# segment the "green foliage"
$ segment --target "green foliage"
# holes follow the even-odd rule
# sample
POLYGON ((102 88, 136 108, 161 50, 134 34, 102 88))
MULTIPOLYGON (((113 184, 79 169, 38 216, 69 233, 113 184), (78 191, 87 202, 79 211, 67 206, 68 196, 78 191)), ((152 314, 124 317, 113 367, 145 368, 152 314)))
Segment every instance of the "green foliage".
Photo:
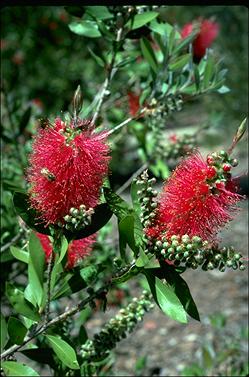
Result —
MULTIPOLYGON (((21 349, 22 354, 34 362, 41 374, 43 364, 47 364, 55 375, 107 375, 115 359, 109 350, 133 329, 137 319, 141 319, 147 309, 141 306, 137 312, 136 299, 125 307, 127 296, 132 296, 129 285, 131 279, 136 280, 138 275, 146 277, 154 300, 165 315, 181 323, 187 323, 187 315, 200 321, 198 310, 185 280, 179 275, 186 269, 160 263, 160 259, 149 248, 145 232, 145 208, 139 197, 135 180, 131 186, 131 203, 115 193, 116 187, 132 180, 132 175, 142 164, 148 167, 149 173, 157 177, 159 184, 171 174, 171 163, 187 151, 183 149, 194 141, 196 136, 182 137, 181 152, 167 143, 165 129, 172 124, 177 127, 176 115, 183 108, 187 113, 185 125, 192 122, 191 114, 198 114, 203 104, 209 104, 202 95, 211 93, 211 105, 219 108, 219 98, 233 93, 233 84, 239 80, 241 72, 234 78, 229 69, 244 71, 242 41, 238 40, 236 64, 232 64, 232 49, 210 49, 198 63, 192 60, 192 44, 197 30, 182 40, 180 30, 190 12, 187 8, 143 6, 88 6, 14 7, 2 8, 3 34, 1 45, 4 78, 2 88, 2 118, 1 129, 3 144, 3 192, 1 210, 3 229, 1 237, 1 261, 4 265, 2 276, 5 288, 4 310, 1 316, 1 349, 4 353, 3 371, 6 376, 39 376, 34 369, 17 361, 7 360, 10 350, 18 351, 25 339, 34 340, 21 349), (58 114, 64 121, 69 121, 72 112, 81 117, 93 118, 100 103, 100 110, 95 122, 96 131, 112 131, 108 138, 112 150, 111 173, 104 186, 99 205, 95 207, 89 225, 73 230, 45 225, 40 216, 30 205, 28 193, 31 187, 24 182, 28 155, 32 149, 32 137, 38 129, 52 123, 58 114), (97 310, 104 310, 110 301, 108 295, 116 290, 122 295, 119 304, 125 306, 106 332, 102 331, 92 340, 88 338, 86 322, 97 310), (91 253, 72 269, 67 268, 67 255, 71 242, 96 234, 97 240, 91 253), (35 232, 49 236, 56 257, 46 266, 45 251, 35 232), (126 120, 132 113, 127 95, 130 91, 134 93, 141 108, 145 110, 142 115, 126 120), (75 88, 82 88, 83 106, 79 97, 72 99, 75 88), (219 54, 225 56, 229 66, 227 71, 219 54), (179 18, 172 20, 171 9, 175 9, 179 18), (111 218, 114 213, 117 219, 117 227, 111 218), (188 109, 187 103, 190 99, 192 103, 188 109)), ((212 344, 207 342, 201 346, 201 362, 185 368, 182 375, 203 375, 214 372, 214 368, 231 354, 238 356, 237 344, 216 355, 212 344)), ((239 12, 220 8, 226 15, 219 14, 220 20, 240 18, 239 12)), ((136 363, 136 375, 141 375, 146 368, 146 356, 142 356, 136 363)), ((223 316, 209 320, 218 332, 226 326, 223 316)), ((234 138, 234 146, 245 131, 245 120, 234 138)), ((243 103, 245 95, 239 89, 235 103, 243 103)), ((230 373, 236 372, 242 376, 246 368, 229 368, 230 373)), ((150 215, 157 204, 151 200, 150 215)), ((227 115, 234 105, 225 107, 227 115)), ((198 13, 201 7, 189 7, 198 13)), ((236 25, 237 30, 243 30, 244 25, 236 25)), ((204 7, 203 14, 212 7, 204 7)), ((149 189, 143 183, 140 189, 149 189)))
POLYGON ((19 363, 17 362, 9 361, 5 361, 2 363, 2 367, 6 376, 39 376, 39 374, 32 368, 24 364, 19 363))
POLYGON ((161 308, 163 312, 171 318, 182 323, 187 323, 186 313, 180 301, 176 295, 171 287, 166 283, 164 283, 149 270, 145 270, 145 275, 147 279, 153 296, 158 306, 161 308))
POLYGON ((79 366, 74 349, 66 342, 57 336, 47 335, 46 334, 46 338, 55 353, 61 361, 61 362, 67 366, 71 369, 79 369, 79 366))

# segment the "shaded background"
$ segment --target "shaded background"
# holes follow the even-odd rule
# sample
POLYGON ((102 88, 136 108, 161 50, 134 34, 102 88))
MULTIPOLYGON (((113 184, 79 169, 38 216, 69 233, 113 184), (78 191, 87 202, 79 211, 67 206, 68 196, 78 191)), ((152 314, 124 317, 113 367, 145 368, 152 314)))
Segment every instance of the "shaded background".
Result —
MULTIPOLYGON (((20 184, 23 180, 23 170, 27 163, 25 155, 30 151, 31 136, 35 133, 40 116, 52 119, 67 110, 77 85, 80 84, 84 95, 84 107, 89 106, 104 80, 106 74, 93 60, 88 48, 96 51, 106 47, 102 39, 91 39, 77 36, 69 31, 68 24, 73 18, 61 7, 47 6, 23 7, 4 7, 1 12, 1 60, 2 64, 1 75, 2 132, 4 143, 2 165, 4 178, 20 184), (31 116, 28 123, 22 122, 25 112, 31 116), (18 144, 13 142, 13 131, 18 137, 18 144)), ((247 305, 248 293, 246 272, 229 272, 216 276, 213 272, 190 271, 185 275, 202 316, 203 324, 193 323, 183 329, 180 325, 166 318, 156 309, 148 317, 133 336, 119 345, 116 352, 118 362, 114 375, 139 375, 145 373, 149 375, 174 375, 186 372, 182 375, 202 375, 203 371, 198 370, 204 362, 204 369, 207 375, 233 375, 233 366, 239 375, 246 375, 245 365, 248 353, 246 342, 248 335, 247 321, 248 317, 247 305), (187 374, 185 368, 190 367, 194 362, 198 365, 187 374), (210 319, 213 315, 216 320, 213 326, 210 319), (210 352, 205 352, 205 347, 212 347, 210 352)), ((170 117, 165 128, 165 132, 175 130, 183 132, 187 129, 208 123, 213 126, 199 139, 202 151, 206 151, 228 146, 235 131, 248 112, 248 9, 240 6, 164 6, 160 11, 163 18, 170 23, 176 24, 181 29, 184 24, 201 16, 205 18, 213 17, 220 24, 220 33, 213 45, 216 55, 228 70, 226 85, 232 90, 225 95, 213 94, 199 98, 186 105, 182 111, 170 117)), ((120 142, 119 148, 114 149, 112 164, 112 180, 115 187, 120 186, 138 167, 137 157, 120 142), (122 150, 122 167, 119 161, 122 150)), ((248 249, 247 236, 247 201, 244 201, 239 219, 233 222, 231 230, 223 234, 223 242, 228 245, 232 243, 246 258, 248 249)), ((11 192, 4 192, 1 211, 8 214, 3 219, 3 231, 1 240, 4 244, 15 234, 17 227, 15 215, 11 206, 11 192)), ((121 108, 110 106, 104 110, 103 120, 112 126, 127 118, 129 109, 127 99, 121 108)), ((112 95, 125 97, 128 90, 126 74, 120 71, 111 85, 112 95)), ((236 151, 241 163, 236 169, 238 173, 245 172, 248 168, 247 135, 240 143, 236 151)), ((88 323, 88 330, 95 332, 101 327, 102 321, 114 314, 111 309, 104 315, 97 313, 88 323)), ((134 294, 140 289, 136 284, 131 286, 134 294)), ((130 71, 127 75, 131 77, 136 72, 130 71)))

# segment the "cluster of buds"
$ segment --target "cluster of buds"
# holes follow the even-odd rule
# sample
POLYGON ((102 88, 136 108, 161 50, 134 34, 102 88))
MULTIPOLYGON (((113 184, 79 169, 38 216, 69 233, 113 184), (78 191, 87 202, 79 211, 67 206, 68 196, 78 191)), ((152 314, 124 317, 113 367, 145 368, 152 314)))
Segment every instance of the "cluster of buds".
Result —
POLYGON ((196 145, 196 136, 194 135, 185 134, 180 136, 178 136, 174 134, 169 139, 169 143, 162 145, 160 143, 161 151, 162 149, 163 158, 168 159, 176 159, 192 151, 196 145))
POLYGON ((152 223, 155 216, 156 216, 155 212, 157 207, 157 203, 156 200, 158 193, 152 186, 156 183, 156 179, 154 177, 150 179, 149 180, 148 172, 146 169, 136 181, 136 184, 141 187, 140 188, 137 192, 137 193, 141 207, 140 219, 142 224, 144 228, 150 227, 152 223))
POLYGON ((132 332, 136 325, 138 321, 142 321, 144 314, 155 306, 151 303, 152 296, 148 291, 144 291, 142 295, 138 298, 133 298, 132 303, 129 304, 125 309, 121 309, 116 316, 109 321, 98 334, 95 334, 93 340, 87 340, 85 344, 81 347, 81 354, 83 358, 89 362, 98 360, 102 358, 107 357, 111 349, 115 348, 116 344, 120 341, 127 336, 127 332, 132 332))
MULTIPOLYGON (((69 213, 68 215, 64 216, 65 223, 65 229, 73 231, 78 230, 83 228, 91 223, 91 217, 94 212, 93 208, 86 209, 86 205, 82 204, 79 207, 79 209, 75 208, 74 207, 70 208, 69 213)), ((59 226, 63 226, 63 225, 60 221, 58 224, 59 226)))
POLYGON ((242 256, 240 253, 236 253, 233 247, 224 247, 220 250, 210 244, 207 240, 203 240, 197 236, 190 237, 190 236, 186 234, 182 236, 172 235, 169 239, 163 236, 161 240, 154 241, 148 240, 148 252, 155 252, 159 260, 164 260, 173 262, 175 266, 183 265, 187 268, 197 269, 200 265, 203 270, 209 270, 218 269, 223 272, 228 267, 230 268, 244 270, 245 266, 241 260, 242 256))
POLYGON ((231 179, 231 175, 230 170, 231 172, 232 167, 236 167, 238 164, 238 160, 234 158, 229 157, 227 152, 222 150, 222 151, 213 153, 207 156, 207 163, 209 166, 208 177, 208 181, 209 185, 214 193, 216 192, 216 189, 220 190, 225 188, 226 182, 231 179))
POLYGON ((160 116, 160 118, 166 117, 174 112, 181 111, 183 102, 182 97, 181 95, 175 95, 177 96, 170 94, 172 95, 168 95, 161 100, 157 100, 156 98, 153 98, 149 106, 150 111, 149 112, 153 117, 155 116, 156 117, 160 116))

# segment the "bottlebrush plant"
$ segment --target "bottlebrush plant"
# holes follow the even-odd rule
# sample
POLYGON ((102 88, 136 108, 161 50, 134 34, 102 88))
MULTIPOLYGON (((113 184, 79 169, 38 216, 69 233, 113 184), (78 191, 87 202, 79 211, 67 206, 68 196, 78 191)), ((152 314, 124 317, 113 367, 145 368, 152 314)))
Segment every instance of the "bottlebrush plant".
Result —
MULTIPOLYGON (((4 189, 11 194, 18 224, 18 232, 2 246, 2 262, 20 266, 17 274, 6 280, 4 288, 5 296, 1 318, 1 355, 3 375, 37 375, 45 364, 49 366, 52 375, 75 376, 107 375, 113 363, 112 350, 135 329, 136 325, 156 304, 164 314, 182 325, 187 323, 189 316, 200 322, 198 310, 182 274, 188 269, 217 270, 223 273, 227 268, 244 271, 243 254, 232 246, 220 247, 219 231, 235 216, 244 197, 238 193, 238 180, 232 172, 239 162, 232 154, 246 130, 246 119, 240 124, 229 149, 211 152, 205 157, 200 150, 198 138, 200 131, 205 132, 203 125, 193 132, 179 134, 176 130, 167 138, 165 133, 169 119, 175 119, 180 111, 202 94, 226 93, 224 69, 208 48, 218 35, 218 25, 204 19, 197 28, 188 25, 181 31, 163 19, 157 6, 135 6, 87 6, 65 7, 68 15, 63 18, 60 12, 58 23, 46 21, 52 34, 60 27, 66 28, 67 33, 82 39, 81 49, 87 43, 92 66, 96 66, 105 78, 100 88, 88 77, 89 88, 77 87, 71 101, 60 115, 50 114, 49 118, 40 119, 35 128, 31 107, 22 115, 19 136, 12 135, 15 145, 13 151, 22 181, 22 185, 4 178, 4 189), (112 182, 114 153, 119 151, 118 170, 122 171, 124 153, 119 148, 121 139, 126 149, 130 148, 140 166, 116 191, 112 182), (87 319, 117 303, 120 310, 91 339, 86 332, 87 319), (141 276, 146 285, 136 298, 127 285, 130 280, 141 281, 141 276), (36 362, 37 371, 21 358, 20 354, 36 362), (120 195, 131 186, 131 200, 125 200, 120 195), (89 90, 92 102, 85 103, 85 95, 89 90), (161 192, 156 191, 161 180, 165 180, 161 192), (113 91, 113 83, 120 86, 118 94, 113 91), (177 165, 174 171, 169 170, 171 161, 177 165), (28 124, 30 128, 23 138, 22 132, 28 124)), ((6 116, 10 125, 16 125, 9 106, 8 93, 4 92, 6 116)))

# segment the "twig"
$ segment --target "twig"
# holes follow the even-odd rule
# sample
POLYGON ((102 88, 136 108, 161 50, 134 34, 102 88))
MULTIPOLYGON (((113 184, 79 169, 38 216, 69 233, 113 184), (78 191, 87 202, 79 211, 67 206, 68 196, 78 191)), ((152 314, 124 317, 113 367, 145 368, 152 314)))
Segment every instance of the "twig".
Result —
MULTIPOLYGON (((106 93, 107 90, 113 77, 117 70, 114 66, 117 52, 116 48, 115 46, 113 53, 112 59, 108 67, 108 73, 103 85, 103 87, 96 110, 93 116, 91 123, 94 124, 95 124, 97 118, 98 118, 106 93)), ((119 29, 118 30, 116 40, 115 42, 117 43, 121 41, 122 33, 123 29, 121 28, 119 29)))
POLYGON ((76 306, 75 306, 63 313, 57 317, 45 323, 31 335, 26 337, 21 345, 14 345, 12 346, 1 354, 0 358, 3 359, 10 355, 14 354, 16 352, 32 340, 45 331, 50 327, 59 323, 79 312, 84 309, 85 306, 96 298, 103 292, 107 290, 110 287, 111 283, 109 282, 103 287, 99 289, 84 300, 76 306))
POLYGON ((127 119, 118 125, 116 126, 107 133, 108 135, 108 136, 112 134, 122 128, 122 127, 126 125, 132 121, 137 120, 147 109, 148 108, 143 108, 135 117, 131 117, 127 119))
POLYGON ((129 187, 133 180, 135 178, 141 173, 148 167, 148 162, 147 162, 143 164, 137 171, 133 173, 129 179, 115 192, 120 195, 125 189, 129 187))
POLYGON ((47 270, 47 297, 45 310, 44 323, 47 324, 49 320, 50 307, 51 295, 51 277, 53 265, 53 252, 51 252, 49 259, 47 270))
POLYGON ((3 252, 6 250, 21 238, 22 235, 19 232, 17 235, 13 237, 10 241, 1 247, 0 251, 3 252))

